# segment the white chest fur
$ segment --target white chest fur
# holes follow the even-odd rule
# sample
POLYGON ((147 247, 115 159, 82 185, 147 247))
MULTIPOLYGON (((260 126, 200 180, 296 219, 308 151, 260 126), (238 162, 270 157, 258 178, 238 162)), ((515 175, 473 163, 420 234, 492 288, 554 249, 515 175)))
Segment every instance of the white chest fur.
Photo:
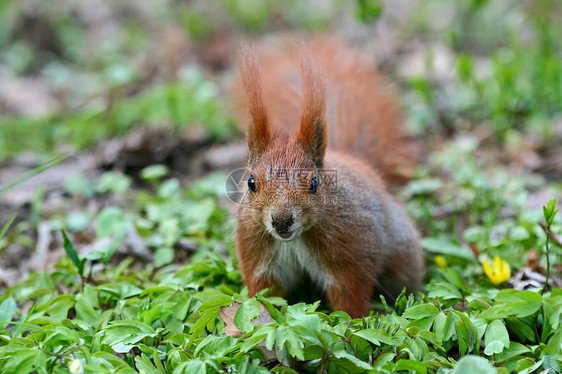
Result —
POLYGON ((269 264, 262 271, 279 281, 281 286, 287 291, 293 289, 305 272, 321 289, 326 290, 333 281, 331 275, 327 273, 312 255, 302 239, 296 237, 294 240, 288 241, 275 240, 272 250, 272 257, 269 264))

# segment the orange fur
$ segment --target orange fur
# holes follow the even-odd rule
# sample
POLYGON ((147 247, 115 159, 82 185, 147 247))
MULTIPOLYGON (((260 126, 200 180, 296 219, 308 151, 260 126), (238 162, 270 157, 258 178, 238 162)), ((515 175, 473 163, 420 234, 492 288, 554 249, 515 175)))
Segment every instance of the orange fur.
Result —
POLYGON ((261 51, 259 60, 260 74, 256 52, 245 46, 239 59, 242 83, 235 86, 246 91, 250 118, 248 122, 249 174, 247 199, 239 206, 236 244, 240 266, 251 296, 265 288, 281 286, 281 296, 295 289, 299 280, 306 275, 324 292, 333 308, 357 317, 367 314, 375 291, 393 299, 405 286, 410 291, 417 290, 424 270, 419 234, 403 208, 387 191, 385 184, 403 182, 412 172, 416 163, 415 146, 410 143, 400 127, 401 117, 398 105, 392 95, 385 91, 382 79, 362 57, 337 40, 329 39, 325 44, 315 39, 303 49, 293 48, 261 51), (335 176, 335 184, 329 181, 335 176))
POLYGON ((267 112, 262 97, 261 78, 256 56, 252 49, 247 46, 242 46, 243 53, 239 55, 239 65, 243 85, 248 98, 248 107, 251 119, 248 129, 248 142, 253 153, 250 153, 250 158, 255 159, 264 151, 270 139, 270 127, 267 112))
MULTIPOLYGON (((261 46, 253 53, 258 56, 261 70, 262 90, 262 99, 266 106, 268 115, 275 120, 275 125, 291 133, 295 131, 299 122, 302 104, 300 100, 310 83, 304 84, 299 70, 304 50, 306 55, 312 56, 311 63, 315 64, 312 74, 320 74, 319 66, 324 76, 325 91, 326 121, 329 148, 351 154, 366 161, 377 170, 386 183, 393 185, 403 184, 412 177, 418 162, 419 152, 418 146, 409 139, 402 126, 403 118, 395 93, 391 84, 375 70, 373 63, 356 50, 352 49, 337 38, 324 36, 313 39, 302 45, 291 40, 284 39, 273 45, 261 46)), ((234 114, 245 127, 249 120, 246 97, 242 85, 238 83, 234 87, 234 114)))

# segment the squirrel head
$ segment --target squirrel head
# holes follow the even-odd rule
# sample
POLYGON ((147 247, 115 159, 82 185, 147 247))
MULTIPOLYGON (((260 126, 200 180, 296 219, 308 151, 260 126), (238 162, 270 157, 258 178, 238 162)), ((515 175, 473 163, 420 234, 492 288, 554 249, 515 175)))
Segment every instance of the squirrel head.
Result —
POLYGON ((247 183, 247 199, 253 219, 257 221, 275 238, 281 240, 293 240, 316 223, 324 206, 326 196, 322 184, 322 170, 327 141, 327 134, 325 116, 325 84, 310 55, 304 54, 301 61, 302 90, 300 123, 294 137, 279 130, 273 131, 263 98, 260 74, 256 55, 250 47, 243 45, 239 60, 240 72, 248 100, 248 106, 251 119, 247 129, 247 139, 249 151, 249 177, 247 183))

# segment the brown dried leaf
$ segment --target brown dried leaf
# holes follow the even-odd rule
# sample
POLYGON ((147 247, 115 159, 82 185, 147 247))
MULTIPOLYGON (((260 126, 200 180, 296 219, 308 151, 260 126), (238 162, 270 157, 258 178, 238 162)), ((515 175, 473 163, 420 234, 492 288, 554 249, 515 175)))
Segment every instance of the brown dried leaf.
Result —
POLYGON ((219 312, 219 316, 225 324, 224 330, 226 335, 237 338, 243 336, 243 333, 235 326, 234 321, 234 317, 237 311, 241 304, 236 302, 231 306, 225 306, 221 308, 219 312))
MULTIPOLYGON (((240 307, 241 303, 236 302, 231 306, 227 306, 220 308, 219 315, 225 324, 224 331, 229 336, 236 337, 240 337, 244 335, 234 324, 234 318, 239 307, 240 307)), ((257 319, 251 322, 255 326, 262 324, 265 324, 273 322, 272 318, 266 308, 259 302, 260 313, 257 319)))
MULTIPOLYGON (((224 330, 226 335, 238 338, 244 335, 234 324, 234 318, 238 309, 241 305, 241 303, 236 302, 231 306, 227 306, 220 308, 219 315, 225 324, 224 330)), ((254 326, 274 322, 266 308, 259 302, 260 313, 257 319, 252 322, 254 326)), ((258 345, 264 354, 268 363, 278 360, 275 351, 267 349, 265 345, 265 341, 263 341, 258 345)))
POLYGON ((539 261, 539 257, 535 250, 531 249, 528 253, 528 255, 526 267, 533 271, 535 271, 539 270, 539 266, 538 261, 539 261))

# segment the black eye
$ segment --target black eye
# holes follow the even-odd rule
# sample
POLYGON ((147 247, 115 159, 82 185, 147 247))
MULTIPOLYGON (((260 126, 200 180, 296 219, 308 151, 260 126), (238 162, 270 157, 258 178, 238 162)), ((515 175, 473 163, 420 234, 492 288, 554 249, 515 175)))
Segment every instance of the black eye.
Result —
POLYGON ((251 192, 256 192, 257 190, 255 182, 253 175, 248 179, 248 187, 251 192))
POLYGON ((317 192, 317 188, 318 184, 316 177, 313 177, 310 184, 308 191, 308 193, 313 194, 317 192))

